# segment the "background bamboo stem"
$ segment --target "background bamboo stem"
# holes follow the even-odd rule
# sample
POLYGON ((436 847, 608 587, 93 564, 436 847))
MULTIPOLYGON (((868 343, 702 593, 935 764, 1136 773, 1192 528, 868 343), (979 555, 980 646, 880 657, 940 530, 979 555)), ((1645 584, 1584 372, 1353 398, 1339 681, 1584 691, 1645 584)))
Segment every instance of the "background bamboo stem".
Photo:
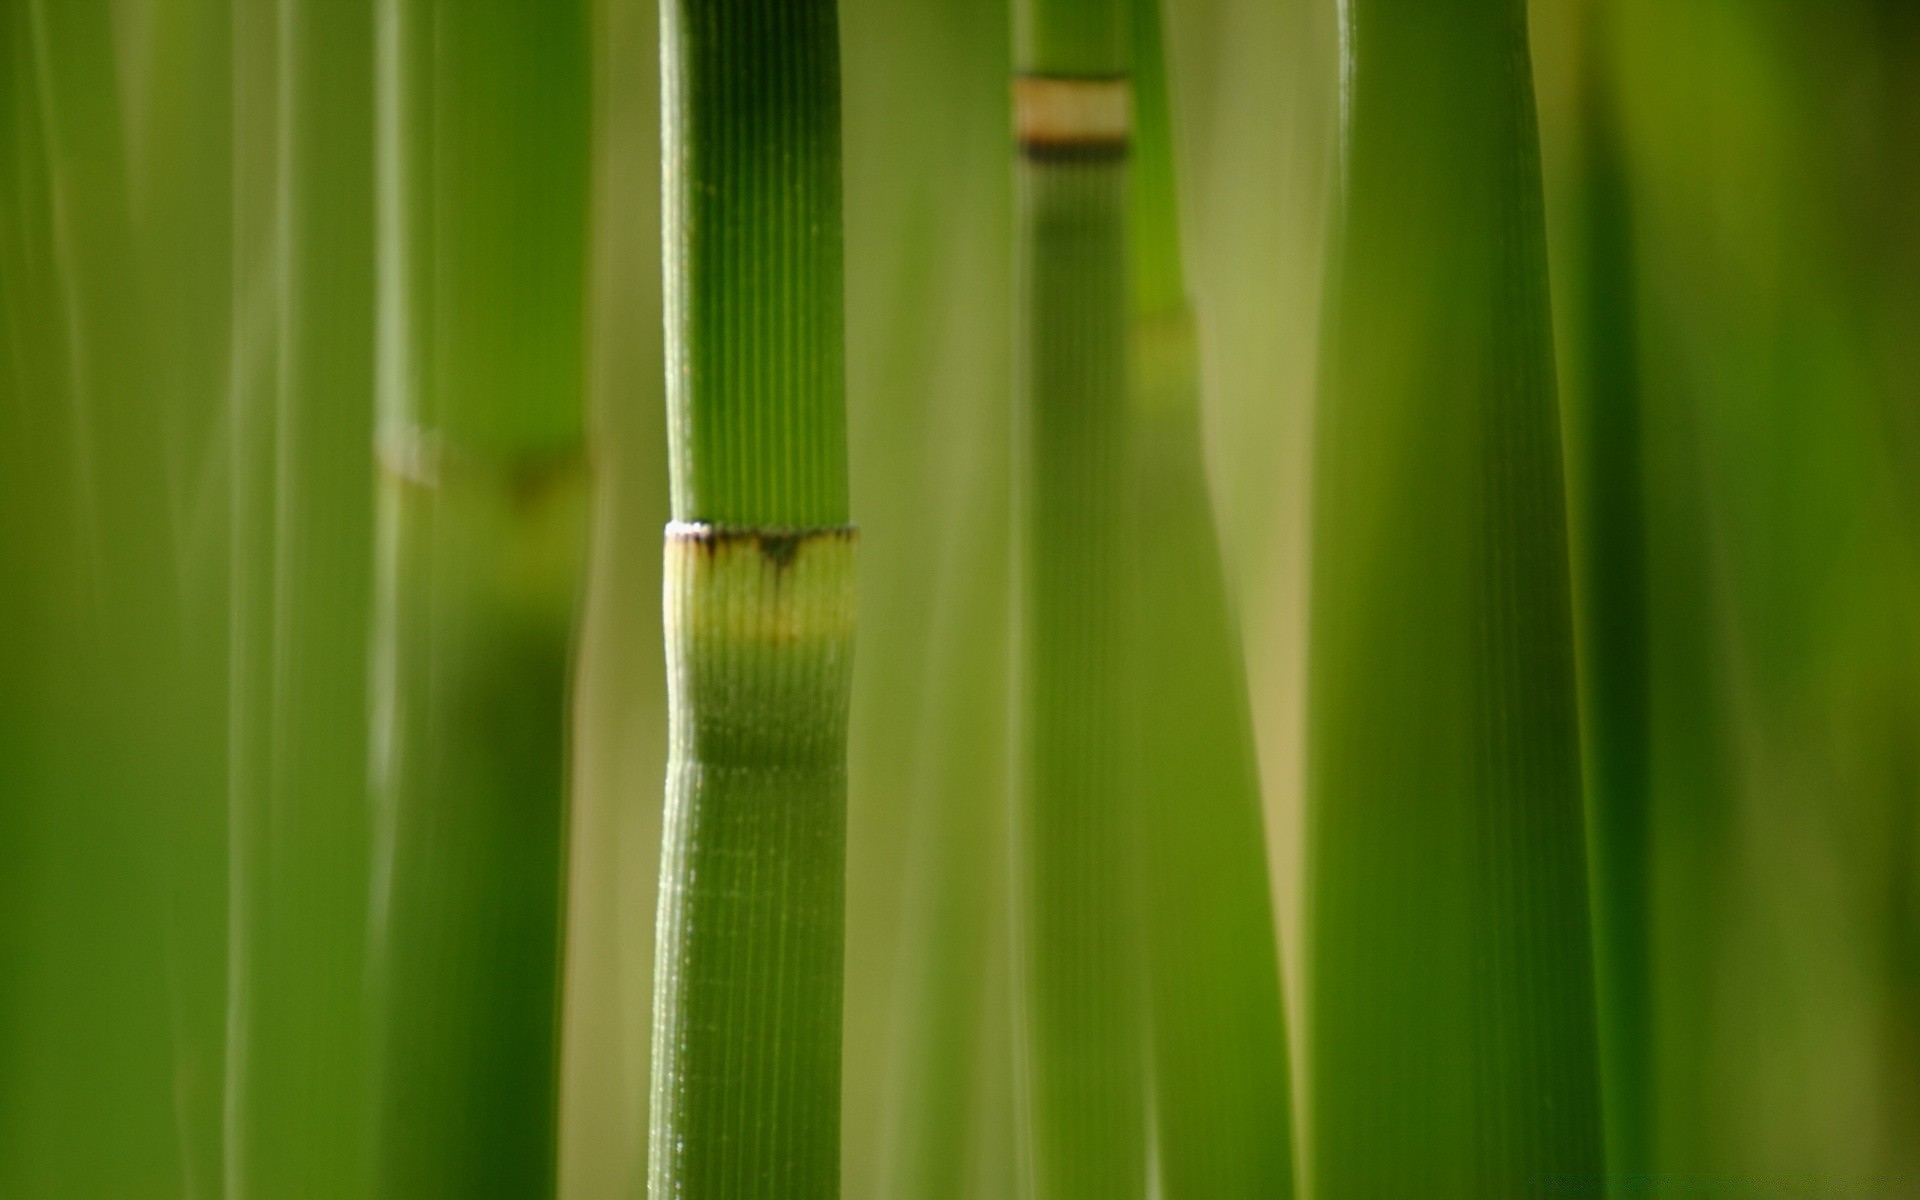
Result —
POLYGON ((1161 1194, 1168 1197, 1286 1197, 1293 1189, 1291 1078, 1258 773, 1237 623, 1228 599, 1202 451, 1199 341, 1186 297, 1175 164, 1174 128, 1160 7, 1156 0, 1132 0, 1132 53, 1137 134, 1131 191, 1134 545, 1138 564, 1139 725, 1144 933, 1148 951, 1154 1141, 1161 1194))
POLYGON ((331 1200, 365 1193, 368 1185, 368 1019, 365 979, 369 851, 367 651, 371 606, 373 339, 371 6, 287 0, 234 6, 235 205, 230 437, 232 505, 229 768, 230 906, 224 1184, 227 1200, 331 1200))
POLYGON ((1126 80, 1126 11, 1118 2, 1040 0, 1015 6, 1014 546, 1015 709, 1013 874, 1026 1194, 1041 1200, 1141 1195, 1146 1161, 1137 863, 1138 813, 1127 752, 1132 712, 1127 646, 1130 578, 1126 556, 1128 452, 1126 210, 1130 104, 1126 80))
POLYGON ((1335 242, 1316 479, 1308 752, 1312 1181, 1322 1200, 1381 1195, 1488 1196, 1554 1185, 1597 1186, 1603 1165, 1566 531, 1547 297, 1541 190, 1523 3, 1492 0, 1438 7, 1358 0, 1347 9, 1348 76, 1343 211, 1335 242))
POLYGON ((559 970, 567 805, 570 656, 585 542, 586 475, 581 446, 587 143, 586 9, 579 4, 389 0, 380 11, 380 471, 373 740, 376 815, 371 978, 375 988, 375 1194, 543 1197, 555 1189, 559 970))

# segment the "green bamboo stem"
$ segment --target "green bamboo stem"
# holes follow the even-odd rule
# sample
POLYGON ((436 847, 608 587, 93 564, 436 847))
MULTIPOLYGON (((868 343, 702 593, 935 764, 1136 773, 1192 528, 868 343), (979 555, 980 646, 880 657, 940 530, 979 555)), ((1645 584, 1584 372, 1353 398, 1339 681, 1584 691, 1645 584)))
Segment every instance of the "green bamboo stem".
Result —
POLYGON ((848 520, 841 288, 839 81, 836 12, 829 0, 678 0, 663 8, 663 151, 666 173, 668 360, 672 509, 676 519, 748 527, 830 528, 848 520))
POLYGON ((1015 5, 1016 240, 1014 445, 1015 631, 1014 864, 1015 954, 1022 1062, 1021 1096, 1028 1195, 1042 1200, 1143 1195, 1146 1159, 1136 884, 1137 810, 1127 755, 1132 710, 1127 659, 1129 581, 1126 562, 1128 441, 1126 244, 1128 114, 1125 8, 1115 0, 1042 0, 1015 5))
POLYGON ((587 115, 586 10, 578 4, 385 0, 380 10, 379 95, 380 417, 373 744, 375 835, 371 977, 374 987, 374 1195, 551 1197, 556 1175, 558 1008, 568 770, 567 722, 572 628, 583 564, 586 475, 581 450, 587 115))
POLYGON ((372 562, 373 227, 372 7, 324 0, 286 0, 278 5, 237 4, 233 11, 235 146, 233 393, 229 430, 232 560, 229 726, 230 925, 225 1100, 225 1194, 228 1200, 317 1200, 368 1193, 368 1027, 365 980, 368 878, 367 654, 372 562))
POLYGON ((1134 433, 1133 486, 1141 625, 1137 636, 1145 930, 1148 952, 1153 1111, 1160 1194, 1172 1199, 1291 1196, 1293 1188, 1291 1077, 1252 725, 1239 641, 1217 542, 1202 450, 1198 341, 1187 301, 1181 255, 1171 110, 1158 2, 1132 0, 1136 130, 1131 202, 1134 433))
POLYGON ((139 401, 161 413, 174 570, 182 623, 182 660, 150 702, 172 715, 182 758, 190 757, 193 774, 166 820, 169 1009, 173 1027, 175 1102, 183 1196, 212 1195, 220 1176, 227 936, 227 805, 225 793, 229 617, 228 489, 223 468, 232 287, 232 73, 222 67, 231 60, 232 15, 229 0, 159 0, 137 46, 145 60, 122 76, 144 82, 131 134, 144 312, 152 365, 137 382, 139 401))
POLYGON ((1597 1187, 1603 1161, 1566 532, 1550 337, 1539 168, 1523 3, 1485 0, 1439 6, 1356 0, 1346 11, 1347 87, 1344 218, 1336 235, 1317 467, 1308 725, 1311 1169, 1318 1197, 1515 1195, 1543 1187, 1597 1187))
POLYGON ((1009 509, 1007 304, 1012 270, 1006 5, 940 0, 935 4, 848 7, 850 25, 865 15, 862 104, 849 100, 849 138, 867 146, 858 249, 850 248, 850 320, 861 312, 851 280, 866 276, 865 320, 849 329, 850 363, 865 358, 870 368, 849 386, 852 449, 862 465, 863 552, 878 568, 865 577, 850 762, 848 1027, 886 1032, 847 1039, 846 1193, 904 1200, 1001 1200, 1014 1194, 1007 882, 1009 509))
POLYGON ((649 1179, 655 1199, 838 1196, 847 719, 855 596, 855 536, 848 521, 842 340, 837 17, 833 0, 676 0, 663 7, 663 121, 670 459, 674 521, 666 530, 665 591, 670 743, 656 956, 649 1179))
POLYGON ((179 902, 175 838, 219 758, 195 724, 208 672, 188 660, 165 456, 166 414, 150 397, 156 354, 138 259, 133 140, 120 99, 128 83, 113 40, 115 14, 107 4, 32 0, 0 10, 0 763, 0 1095, 0 1195, 42 1198, 179 1194, 199 1183, 191 1116, 203 1077, 189 1078, 204 1029, 170 971, 205 962, 193 904, 179 902))
POLYGON ((1651 973, 1652 829, 1650 806, 1650 682, 1644 481, 1635 298, 1634 241, 1621 129, 1601 39, 1607 30, 1596 4, 1586 9, 1579 103, 1577 194, 1579 224, 1572 274, 1576 344, 1565 376, 1579 642, 1599 1020, 1609 1175, 1622 1180, 1643 1180, 1651 1170, 1653 997, 1651 973))

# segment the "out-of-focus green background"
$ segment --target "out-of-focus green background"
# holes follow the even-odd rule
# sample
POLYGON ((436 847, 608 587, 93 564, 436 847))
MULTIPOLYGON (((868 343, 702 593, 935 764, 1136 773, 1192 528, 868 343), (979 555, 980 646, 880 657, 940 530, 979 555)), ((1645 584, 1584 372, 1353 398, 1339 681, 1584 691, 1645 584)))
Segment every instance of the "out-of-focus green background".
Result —
MULTIPOLYGON (((1589 395, 1591 172, 1610 162, 1625 222, 1625 305, 1642 408, 1653 987, 1653 1168, 1682 1182, 1920 1186, 1920 7, 1902 0, 1535 0, 1533 32, 1564 405, 1589 395)), ((265 303, 277 221, 316 218, 263 201, 243 149, 278 109, 256 78, 310 28, 291 20, 268 49, 249 40, 251 0, 0 0, 0 814, 0 1197, 220 1196, 230 899, 227 882, 236 552, 236 393, 288 306, 265 303)), ((1006 11, 978 0, 844 0, 848 404, 863 597, 851 758, 844 1123, 846 1196, 1010 1195, 1013 1167, 1001 852, 1010 201, 1006 11), (913 1175, 930 1114, 954 1134, 965 1167, 931 1186, 913 1175)), ((1186 239, 1204 352, 1208 464, 1245 640, 1289 988, 1299 994, 1299 817, 1309 478, 1324 247, 1338 183, 1339 22, 1334 0, 1171 0, 1169 14, 1186 239)), ((656 11, 640 0, 596 0, 588 400, 598 491, 580 662, 563 1092, 562 1195, 595 1200, 642 1192, 652 925, 665 726, 658 596, 666 497, 661 353, 656 11)), ((374 337, 371 169, 312 184, 321 258, 364 265, 366 311, 339 322, 374 337)), ((366 50, 303 63, 352 104, 321 106, 279 136, 371 156, 372 22, 366 50)), ((294 471, 278 477, 284 512, 326 502, 294 471)))

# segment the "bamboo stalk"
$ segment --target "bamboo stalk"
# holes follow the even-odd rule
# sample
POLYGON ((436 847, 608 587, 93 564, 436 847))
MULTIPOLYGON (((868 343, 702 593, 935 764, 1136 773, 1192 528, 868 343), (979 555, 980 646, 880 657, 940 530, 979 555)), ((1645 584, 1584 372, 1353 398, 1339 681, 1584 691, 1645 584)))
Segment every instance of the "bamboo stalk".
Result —
POLYGON ((220 1178, 227 935, 227 808, 225 791, 229 618, 226 451, 227 361, 232 288, 232 73, 220 67, 231 60, 232 17, 228 0, 157 0, 135 46, 143 57, 122 76, 144 84, 128 136, 143 287, 141 299, 153 367, 141 373, 136 395, 164 421, 163 446, 144 444, 139 451, 164 463, 174 575, 182 621, 180 660, 147 701, 175 722, 180 753, 191 758, 193 773, 167 817, 167 971, 173 1046, 174 1103, 183 1196, 207 1196, 220 1178))
POLYGON ((230 437, 232 631, 229 706, 229 955, 224 1147, 226 1200, 300 1200, 365 1195, 368 1187, 368 1020, 365 979, 368 878, 367 654, 372 562, 373 227, 372 7, 322 0, 234 5, 235 236, 230 437))
POLYGON ((1148 951, 1154 1141, 1161 1195, 1171 1198, 1286 1197, 1293 1191, 1291 1079, 1253 733, 1237 627, 1229 601, 1202 456, 1199 349, 1182 264, 1172 118, 1159 3, 1132 0, 1132 49, 1137 125, 1131 201, 1135 547, 1139 566, 1139 744, 1143 824, 1144 930, 1148 951))
POLYGON ((1609 1175, 1624 1182, 1645 1179, 1652 1168, 1653 1093, 1652 848, 1648 578, 1633 223, 1622 134, 1604 40, 1610 30, 1598 4, 1588 4, 1583 13, 1576 144, 1578 233, 1570 285, 1578 289, 1569 314, 1575 342, 1566 378, 1571 503, 1590 851, 1593 879, 1594 943, 1609 1175))
POLYGON ((845 1193, 908 1200, 1001 1200, 1014 1194, 1007 885, 1009 507, 1007 299, 1012 268, 1006 6, 959 0, 907 5, 846 4, 847 43, 863 50, 847 62, 848 227, 861 233, 849 250, 850 450, 862 466, 862 613, 850 750, 847 1019, 845 1059, 845 1193))
POLYGON ((839 1192, 839 1096, 847 720, 855 598, 855 535, 848 521, 841 308, 838 34, 834 0, 675 0, 663 8, 663 119, 670 458, 674 520, 666 531, 665 619, 670 695, 670 747, 656 956, 650 1186, 653 1197, 833 1197, 839 1192))
POLYGON ((1126 158, 1131 129, 1124 7, 1115 0, 1038 0, 1015 5, 1016 228, 1014 501, 1015 593, 1014 905, 1026 1194, 1043 1200, 1140 1196, 1146 1163, 1137 905, 1137 812, 1127 756, 1131 701, 1126 655, 1129 585, 1125 557, 1127 486, 1126 158))
POLYGON ((652 0, 592 0, 592 119, 585 418, 592 437, 591 539, 576 653, 563 990, 559 1194, 561 1200, 629 1200, 645 1191, 653 940, 667 728, 664 649, 658 628, 633 615, 651 610, 662 593, 659 532, 668 518, 660 261, 659 18, 652 0))
POLYGON ((1345 212, 1336 237, 1317 463, 1308 743, 1312 1177, 1316 1196, 1483 1196, 1598 1185, 1603 1163, 1566 532, 1549 324, 1538 155, 1523 3, 1511 0, 1428 6, 1357 0, 1346 11, 1345 212))
POLYGON ((167 413, 151 399, 158 353, 139 255, 135 137, 118 98, 130 84, 113 40, 115 14, 107 3, 30 0, 0 10, 0 567, 0 1062, 0 1194, 25 1197, 176 1194, 201 1182, 193 1117, 205 1083, 200 998, 183 996, 177 971, 205 962, 208 928, 178 886, 182 835, 219 756, 193 720, 206 701, 207 671, 189 660, 166 456, 167 413))
POLYGON ((379 82, 380 306, 379 530, 373 731, 375 826, 372 971, 375 999, 375 1195, 551 1196, 555 1190, 559 973, 568 777, 567 718, 573 621, 583 562, 587 478, 581 450, 587 110, 586 14, 581 4, 388 0, 381 6, 379 82))

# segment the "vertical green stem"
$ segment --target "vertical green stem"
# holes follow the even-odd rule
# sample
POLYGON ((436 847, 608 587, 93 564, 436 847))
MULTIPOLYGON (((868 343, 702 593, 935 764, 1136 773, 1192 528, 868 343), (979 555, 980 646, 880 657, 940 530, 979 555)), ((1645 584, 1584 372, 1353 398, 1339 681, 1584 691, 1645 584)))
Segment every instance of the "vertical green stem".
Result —
POLYGON ((164 453, 170 414, 153 399, 158 364, 173 365, 154 339, 140 252, 138 157, 121 98, 133 85, 114 40, 116 12, 101 1, 23 0, 0 9, 0 1065, 0 1195, 36 1198, 176 1194, 204 1184, 200 1115, 219 1068, 208 1060, 207 992, 182 981, 216 947, 221 923, 182 882, 219 754, 198 721, 218 670, 193 654, 183 627, 183 575, 164 453))
POLYGON ((1240 646, 1218 546, 1202 451, 1198 341, 1187 301, 1181 258, 1171 109, 1157 0, 1131 0, 1137 137, 1132 184, 1133 495, 1139 591, 1138 684, 1144 929, 1148 951, 1153 1111, 1160 1192, 1171 1199, 1291 1196, 1293 1186, 1291 1079, 1253 733, 1240 646))
POLYGON ((1609 1172, 1618 1179, 1642 1179, 1651 1168, 1652 1076, 1650 721, 1647 566, 1632 223, 1624 152, 1598 6, 1589 6, 1583 40, 1578 141, 1578 231, 1573 269, 1577 337, 1566 400, 1579 625, 1595 946, 1609 1172))
POLYGON ((1129 579, 1126 564, 1128 436, 1126 226, 1130 101, 1126 79, 1126 12, 1118 0, 1038 0, 1015 5, 1016 216, 1014 505, 1015 509, 1015 662, 1014 877, 1016 963, 1024 1072, 1021 1087, 1028 1192, 1038 1200, 1119 1199, 1142 1195, 1146 1160, 1137 942, 1136 802, 1127 755, 1132 706, 1127 661, 1129 579))
POLYGON ((372 567, 373 217, 372 7, 325 0, 234 5, 235 223, 231 462, 230 919, 225 1158, 227 1200, 333 1200, 367 1193, 366 946, 369 826, 367 780, 367 643, 372 567))
POLYGON ((587 111, 586 10, 579 2, 383 0, 379 31, 380 417, 373 752, 376 825, 373 900, 375 1195, 547 1197, 555 1190, 558 992, 567 802, 567 717, 572 629, 583 556, 586 476, 581 451, 587 111))
POLYGON ((848 522, 842 338, 838 38, 834 0, 671 0, 662 7, 669 425, 674 521, 665 534, 670 743, 656 959, 649 1191, 655 1197, 827 1199, 838 1195, 847 721, 855 599, 855 536, 848 522))
POLYGON ((1336 238, 1317 464, 1309 704, 1311 1173, 1324 1200, 1394 1195, 1478 1197, 1597 1185, 1602 1148, 1565 514, 1547 299, 1541 187, 1523 2, 1484 0, 1445 5, 1356 0, 1346 9, 1347 95, 1344 217, 1336 238))

